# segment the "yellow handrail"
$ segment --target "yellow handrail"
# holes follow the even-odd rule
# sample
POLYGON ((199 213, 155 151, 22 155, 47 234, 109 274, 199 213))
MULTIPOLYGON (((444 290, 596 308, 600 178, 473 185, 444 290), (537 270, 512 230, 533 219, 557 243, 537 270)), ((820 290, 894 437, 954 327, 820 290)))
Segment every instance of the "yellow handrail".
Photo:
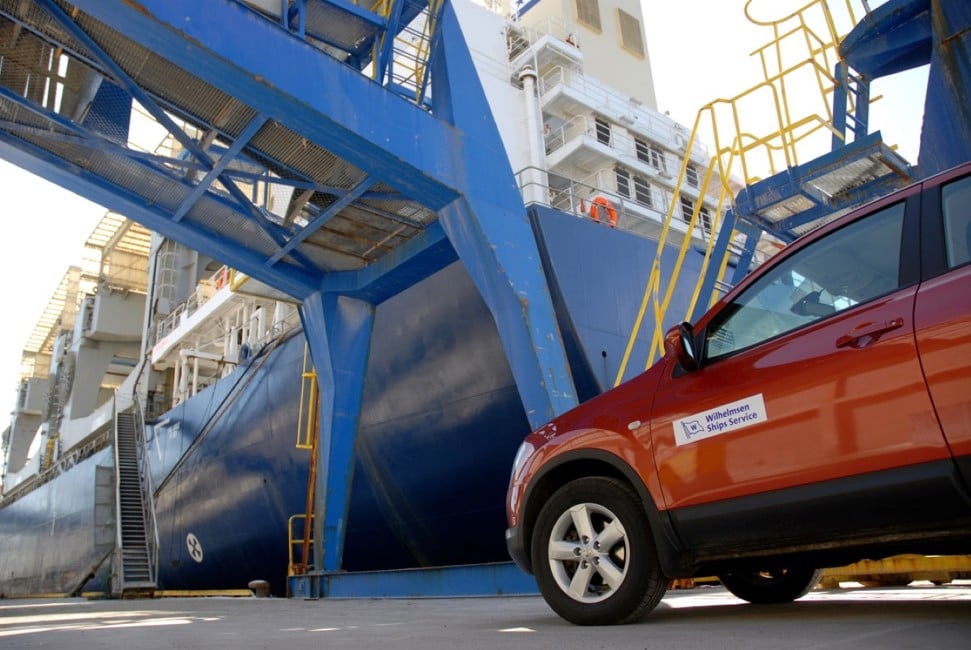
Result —
MULTIPOLYGON (((299 575, 305 574, 311 563, 307 561, 309 554, 309 546, 306 541, 310 536, 309 534, 312 530, 312 524, 313 516, 310 517, 311 525, 307 525, 307 516, 304 514, 297 514, 291 516, 288 520, 288 576, 299 575), (294 553, 295 547, 299 544, 302 549, 302 556, 300 562, 295 562, 294 557, 294 553), (302 530, 297 535, 295 531, 295 522, 299 520, 303 522, 302 530)), ((309 543, 312 544, 312 538, 309 543)))
POLYGON ((296 448, 301 449, 311 449, 315 432, 316 414, 311 410, 318 390, 316 370, 310 359, 308 346, 305 344, 299 405, 296 448))
POLYGON ((301 385, 300 410, 298 417, 298 429, 297 448, 310 449, 311 453, 309 462, 308 481, 304 514, 291 516, 288 525, 289 575, 303 574, 311 567, 312 525, 308 525, 307 521, 313 522, 315 502, 316 473, 318 460, 319 422, 318 416, 319 406, 319 389, 316 370, 310 359, 309 346, 305 344, 301 385), (293 549, 296 542, 293 538, 293 523, 297 518, 305 521, 301 538, 301 560, 298 564, 293 562, 293 549), (305 408, 306 406, 306 424, 304 425, 305 408))
MULTIPOLYGON (((696 200, 671 278, 663 281, 660 261, 674 214, 680 205, 681 191, 697 135, 703 123, 711 132, 714 153, 707 166, 704 181, 699 188, 699 197, 708 196, 710 191, 718 191, 718 200, 704 259, 686 316, 692 312, 699 299, 705 273, 712 261, 714 238, 721 225, 724 213, 734 195, 729 181, 736 163, 741 167, 741 183, 748 185, 760 180, 755 170, 761 163, 770 175, 799 164, 798 148, 811 147, 811 137, 822 131, 839 136, 834 126, 831 96, 838 82, 833 75, 840 36, 827 0, 811 0, 782 18, 768 21, 758 20, 751 15, 752 0, 747 1, 744 11, 753 24, 770 27, 774 38, 751 53, 759 57, 763 80, 732 98, 714 100, 700 109, 686 147, 678 180, 675 185, 645 289, 614 383, 619 385, 624 377, 649 304, 654 318, 654 330, 644 368, 649 367, 663 352, 663 322, 672 299, 682 265, 699 219, 702 201, 696 200), (790 80, 800 74, 807 74, 814 79, 824 107, 822 112, 812 111, 800 116, 794 115, 789 93, 790 80), (767 100, 776 123, 763 135, 745 128, 742 119, 746 102, 767 100), (795 39, 800 39, 806 58, 789 63, 795 39), (723 136, 719 117, 727 110, 727 125, 723 136), (822 20, 823 30, 812 27, 822 20), (716 189, 711 187, 712 182, 720 183, 716 189)), ((852 0, 844 0, 850 29, 857 23, 852 0)), ((718 280, 724 277, 729 257, 728 252, 718 261, 718 280)))
MULTIPOLYGON (((437 23, 444 0, 430 0, 422 13, 424 17, 420 32, 407 27, 398 34, 385 33, 372 44, 372 61, 376 62, 387 38, 393 38, 393 65, 403 68, 406 72, 397 83, 402 86, 406 82, 414 86, 414 102, 421 101, 422 89, 427 71, 427 66, 430 55, 431 43, 437 28, 437 23), (407 39, 402 34, 410 36, 407 39)), ((385 19, 389 18, 395 3, 390 0, 378 0, 373 6, 373 10, 385 19)), ((374 65, 372 74, 375 80, 380 72, 374 65)))

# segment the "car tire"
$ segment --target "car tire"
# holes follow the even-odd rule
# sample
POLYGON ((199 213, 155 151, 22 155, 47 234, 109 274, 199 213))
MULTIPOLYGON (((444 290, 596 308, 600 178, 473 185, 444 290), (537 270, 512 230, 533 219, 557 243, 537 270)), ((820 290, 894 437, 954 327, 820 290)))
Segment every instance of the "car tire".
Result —
POLYGON ((774 604, 790 602, 803 596, 819 583, 822 575, 822 570, 810 568, 792 568, 767 571, 744 571, 721 575, 719 579, 729 592, 741 599, 754 604, 774 604))
POLYGON ((665 593, 668 583, 661 570, 653 537, 640 499, 628 484, 612 478, 589 477, 573 481, 563 486, 551 496, 538 515, 531 542, 531 558, 538 586, 547 603, 562 618, 579 625, 599 625, 631 623, 642 619, 655 607, 665 593))

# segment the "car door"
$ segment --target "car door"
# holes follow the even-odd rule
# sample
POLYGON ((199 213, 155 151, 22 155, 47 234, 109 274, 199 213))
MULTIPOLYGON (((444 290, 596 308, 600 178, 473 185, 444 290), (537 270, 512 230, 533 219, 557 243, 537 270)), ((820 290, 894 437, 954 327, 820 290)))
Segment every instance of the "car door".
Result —
POLYGON ((738 295, 702 319, 704 357, 700 370, 674 374, 659 387, 652 416, 652 441, 665 504, 681 538, 691 548, 728 552, 791 540, 795 544, 885 525, 906 502, 933 511, 919 496, 938 496, 949 489, 937 464, 950 458, 925 386, 914 339, 913 313, 917 284, 917 247, 911 245, 920 195, 915 189, 907 199, 881 205, 872 213, 782 255, 757 274, 738 295))
POLYGON ((945 436, 966 484, 971 488, 971 175, 967 172, 971 167, 962 170, 963 176, 951 177, 927 189, 922 222, 925 231, 922 235, 925 279, 920 286, 916 299, 915 320, 917 344, 929 391, 945 436))

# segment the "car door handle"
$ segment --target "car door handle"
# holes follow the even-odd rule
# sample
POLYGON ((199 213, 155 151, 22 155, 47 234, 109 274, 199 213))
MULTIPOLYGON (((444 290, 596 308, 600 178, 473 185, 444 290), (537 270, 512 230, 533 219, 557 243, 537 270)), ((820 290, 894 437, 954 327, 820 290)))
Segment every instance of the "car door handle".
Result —
POLYGON ((839 337, 836 341, 836 346, 839 348, 848 346, 857 347, 862 347, 877 339, 882 334, 892 330, 897 329, 903 326, 903 319, 899 317, 888 321, 863 323, 852 328, 848 334, 839 337), (867 341, 862 341, 866 337, 870 337, 867 341))

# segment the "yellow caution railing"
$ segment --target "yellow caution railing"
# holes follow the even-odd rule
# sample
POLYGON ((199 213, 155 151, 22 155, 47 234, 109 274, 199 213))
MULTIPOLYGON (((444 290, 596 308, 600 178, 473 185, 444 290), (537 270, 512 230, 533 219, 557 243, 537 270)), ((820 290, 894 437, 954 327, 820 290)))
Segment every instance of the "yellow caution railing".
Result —
POLYGON ((309 347, 305 344, 303 363, 300 402, 300 411, 298 415, 298 425, 297 448, 311 450, 309 464, 308 481, 304 514, 292 515, 288 522, 288 575, 302 575, 313 566, 312 558, 313 544, 312 525, 315 507, 315 489, 318 458, 319 424, 318 412, 319 408, 319 388, 316 371, 309 354, 309 347), (294 528, 297 521, 302 522, 302 527, 297 540, 294 528), (300 559, 295 562, 294 551, 299 543, 300 559))
MULTIPOLYGON (((864 560, 845 566, 824 569, 818 588, 827 589, 839 589, 846 583, 857 583, 865 587, 886 587, 903 586, 915 581, 927 581, 939 585, 954 581, 971 579, 971 556, 965 555, 939 556, 899 555, 877 560, 864 560)), ((673 580, 672 589, 690 589, 703 584, 717 584, 720 580, 715 576, 703 576, 695 578, 673 580)))
POLYGON ((314 407, 317 400, 318 389, 316 372, 309 354, 309 350, 305 343, 299 405, 296 448, 301 449, 312 449, 314 438, 316 434, 317 419, 314 407))
MULTIPOLYGON (((383 72, 376 67, 380 59, 380 53, 389 38, 393 39, 392 46, 392 60, 388 64, 389 80, 400 87, 412 89, 414 93, 413 101, 420 105, 427 93, 427 72, 433 38, 436 31, 444 0, 429 0, 424 10, 408 25, 403 27, 397 34, 387 33, 375 41, 372 47, 373 76, 376 80, 383 72)), ((384 18, 389 18, 396 4, 395 0, 378 0, 371 9, 384 18)))
POLYGON ((298 514, 290 517, 288 521, 288 576, 305 574, 312 565, 311 557, 312 549, 312 525, 313 517, 308 518, 305 514, 298 514), (299 552, 299 559, 294 558, 299 552))
POLYGON ((50 436, 47 441, 45 451, 42 462, 41 467, 42 470, 47 470, 53 465, 57 450, 59 436, 59 432, 50 436))
MULTIPOLYGON (((854 0, 844 0, 838 21, 827 0, 811 0, 782 18, 762 21, 751 14, 752 0, 745 4, 746 17, 754 24, 771 28, 773 38, 751 53, 759 59, 763 80, 735 97, 714 100, 700 109, 686 147, 679 177, 676 183, 646 287, 615 380, 615 386, 624 380, 637 339, 650 308, 653 331, 643 368, 647 368, 663 354, 664 321, 678 282, 681 267, 687 252, 693 244, 693 234, 698 223, 702 201, 695 201, 676 264, 669 278, 662 277, 661 259, 671 222, 681 203, 681 192, 696 139, 703 133, 714 150, 699 190, 700 197, 717 197, 717 210, 707 242, 704 262, 691 298, 687 314, 691 313, 700 299, 703 279, 709 264, 718 264, 718 280, 723 279, 730 255, 711 260, 716 235, 737 188, 761 180, 760 174, 770 175, 799 164, 800 154, 811 160, 829 149, 834 133, 839 135, 833 125, 832 96, 839 81, 833 76, 841 37, 837 22, 845 23, 847 33, 858 21, 853 6, 862 4, 854 0), (812 100, 801 94, 807 77, 815 88, 812 100), (773 117, 767 123, 766 110, 773 117)), ((709 305, 717 299, 717 292, 713 292, 709 305)))

